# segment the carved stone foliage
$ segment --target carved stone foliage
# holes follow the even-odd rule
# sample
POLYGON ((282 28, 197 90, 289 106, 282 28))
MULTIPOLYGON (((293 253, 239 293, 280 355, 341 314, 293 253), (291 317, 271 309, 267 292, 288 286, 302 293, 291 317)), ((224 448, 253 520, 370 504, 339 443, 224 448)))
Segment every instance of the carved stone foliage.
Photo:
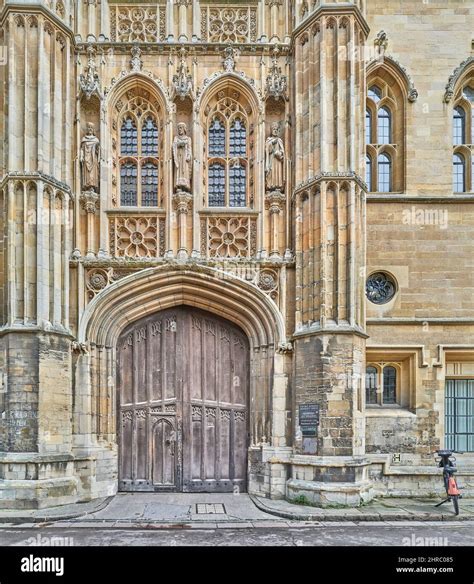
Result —
POLYGON ((287 77, 282 74, 282 69, 278 63, 278 57, 280 50, 275 46, 272 56, 272 64, 266 79, 266 86, 265 93, 266 97, 271 97, 277 100, 281 98, 287 99, 287 77))
POLYGON ((278 299, 279 284, 278 273, 274 270, 265 268, 259 271, 256 279, 256 283, 258 287, 275 301, 279 300, 278 299))
POLYGON ((89 300, 93 298, 108 286, 114 282, 130 274, 135 270, 129 270, 118 268, 108 267, 106 268, 92 268, 86 270, 86 285, 87 295, 89 300))
POLYGON ((165 241, 165 221, 163 217, 159 217, 155 215, 141 215, 139 216, 115 216, 109 219, 110 253, 114 257, 137 258, 154 258, 164 255, 165 241))
POLYGON ((202 7, 201 18, 201 36, 203 40, 211 42, 227 43, 246 42, 255 42, 257 37, 257 8, 253 6, 242 7, 234 6, 208 6, 202 7))
POLYGON ((133 5, 111 6, 111 41, 128 42, 155 42, 165 40, 165 6, 147 5, 133 5))
POLYGON ((247 258, 255 256, 256 252, 256 219, 251 217, 208 217, 201 220, 201 252, 204 257, 208 256, 218 258, 247 258))

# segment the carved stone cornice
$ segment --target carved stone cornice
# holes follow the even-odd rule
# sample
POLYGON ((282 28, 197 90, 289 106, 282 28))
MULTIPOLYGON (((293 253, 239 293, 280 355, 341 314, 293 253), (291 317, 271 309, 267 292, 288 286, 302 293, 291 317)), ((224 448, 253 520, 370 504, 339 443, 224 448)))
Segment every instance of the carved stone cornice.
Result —
POLYGON ((354 181, 359 187, 365 191, 368 190, 367 184, 363 181, 359 175, 353 171, 348 172, 322 172, 298 184, 293 191, 293 198, 294 198, 301 193, 310 189, 324 181, 328 182, 329 181, 341 182, 346 181, 354 181))
POLYGON ((90 190, 91 191, 86 191, 81 193, 79 198, 81 206, 88 214, 95 214, 99 210, 100 206, 100 194, 94 191, 90 190))
POLYGON ((10 180, 38 181, 42 181, 49 185, 66 193, 70 195, 72 193, 71 189, 68 185, 49 175, 39 172, 13 171, 5 174, 0 184, 0 187, 2 187, 10 180))
POLYGON ((15 13, 24 14, 25 16, 42 15, 47 22, 59 29, 67 36, 70 38, 72 45, 75 41, 74 31, 66 25, 64 21, 54 12, 50 9, 43 5, 37 4, 11 4, 5 3, 5 5, 0 13, 0 27, 3 27, 10 13, 15 13))

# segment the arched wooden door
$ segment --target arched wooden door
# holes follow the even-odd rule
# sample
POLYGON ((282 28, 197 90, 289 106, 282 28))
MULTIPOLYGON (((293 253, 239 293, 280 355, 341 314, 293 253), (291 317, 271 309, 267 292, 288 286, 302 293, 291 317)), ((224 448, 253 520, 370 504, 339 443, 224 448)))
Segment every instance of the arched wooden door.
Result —
POLYGON ((245 334, 230 322, 198 309, 183 306, 160 312, 140 320, 128 327, 120 337, 117 348, 117 364, 119 451, 119 490, 124 491, 152 491, 221 492, 233 491, 237 487, 242 492, 246 490, 246 478, 248 434, 249 345, 245 334))

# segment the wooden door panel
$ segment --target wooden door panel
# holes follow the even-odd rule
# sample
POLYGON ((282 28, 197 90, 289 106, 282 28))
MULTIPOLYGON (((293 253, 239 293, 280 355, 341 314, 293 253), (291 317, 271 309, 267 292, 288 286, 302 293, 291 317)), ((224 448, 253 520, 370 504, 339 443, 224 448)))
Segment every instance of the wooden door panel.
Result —
POLYGON ((208 492, 231 491, 235 486, 244 491, 246 482, 248 419, 247 412, 249 361, 248 341, 243 333, 232 324, 208 313, 188 307, 177 307, 142 319, 127 329, 119 340, 117 385, 119 393, 120 451, 120 490, 177 490, 208 492))

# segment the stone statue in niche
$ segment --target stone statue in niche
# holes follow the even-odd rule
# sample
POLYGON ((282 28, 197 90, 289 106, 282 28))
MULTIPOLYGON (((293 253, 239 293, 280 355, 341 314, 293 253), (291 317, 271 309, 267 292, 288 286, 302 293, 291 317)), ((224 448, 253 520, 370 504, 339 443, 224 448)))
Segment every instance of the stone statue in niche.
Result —
POLYGON ((185 123, 182 122, 177 124, 177 134, 174 139, 173 144, 173 157, 175 168, 175 182, 174 184, 176 192, 182 190, 187 191, 191 191, 192 159, 192 144, 191 139, 187 134, 187 127, 185 123))
POLYGON ((265 147, 266 159, 265 165, 266 185, 267 190, 272 191, 276 190, 280 191, 284 189, 284 168, 285 154, 283 141, 280 135, 280 124, 276 122, 271 125, 271 135, 267 138, 265 147))
POLYGON ((82 175, 82 187, 83 191, 90 191, 99 192, 99 180, 100 158, 100 144, 99 140, 95 134, 94 124, 90 123, 87 123, 86 132, 81 142, 80 153, 80 160, 82 175))

